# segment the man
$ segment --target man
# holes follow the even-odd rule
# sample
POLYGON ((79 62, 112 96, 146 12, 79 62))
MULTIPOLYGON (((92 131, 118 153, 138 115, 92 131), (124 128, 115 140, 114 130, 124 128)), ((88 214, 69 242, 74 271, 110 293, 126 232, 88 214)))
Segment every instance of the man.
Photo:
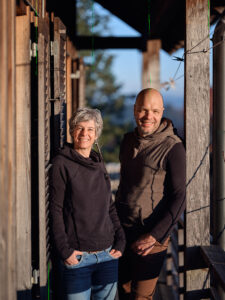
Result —
POLYGON ((156 89, 143 89, 138 95, 134 107, 134 116, 136 121, 137 127, 134 132, 125 134, 120 150, 121 172, 121 176, 120 183, 116 197, 116 205, 120 219, 125 231, 127 240, 127 247, 123 256, 120 261, 119 272, 119 292, 120 300, 129 299, 141 300, 142 299, 153 299, 153 296, 160 271, 166 254, 170 234, 185 208, 185 151, 182 142, 174 133, 173 126, 171 121, 162 117, 164 109, 162 96, 156 89))

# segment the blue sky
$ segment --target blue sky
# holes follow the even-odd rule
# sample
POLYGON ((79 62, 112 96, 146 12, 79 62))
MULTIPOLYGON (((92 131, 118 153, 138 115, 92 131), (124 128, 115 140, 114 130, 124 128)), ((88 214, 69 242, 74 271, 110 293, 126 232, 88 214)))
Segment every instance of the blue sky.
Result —
MULTIPOLYGON (((124 50, 106 50, 115 56, 115 57, 112 69, 116 77, 118 82, 122 84, 122 88, 121 91, 126 94, 137 94, 141 89, 141 77, 142 59, 142 55, 141 51, 137 50, 124 50)), ((161 83, 167 81, 171 78, 173 78, 180 62, 173 60, 173 56, 182 57, 184 49, 180 49, 171 55, 162 50, 160 52, 160 77, 161 83)), ((168 103, 177 107, 183 107, 184 76, 175 82, 175 87, 167 91, 164 89, 160 89, 166 102, 168 98, 168 103)), ((140 34, 115 16, 111 14, 109 25, 112 36, 139 36, 140 34)), ((108 11, 101 7, 99 4, 95 3, 94 6, 94 10, 100 14, 108 14, 108 11)), ((181 63, 179 70, 176 75, 176 79, 184 74, 184 63, 181 63)), ((213 32, 215 26, 210 31, 213 32)), ((211 75, 212 73, 212 63, 211 65, 211 75)), ((102 35, 104 36, 104 32, 102 35)))

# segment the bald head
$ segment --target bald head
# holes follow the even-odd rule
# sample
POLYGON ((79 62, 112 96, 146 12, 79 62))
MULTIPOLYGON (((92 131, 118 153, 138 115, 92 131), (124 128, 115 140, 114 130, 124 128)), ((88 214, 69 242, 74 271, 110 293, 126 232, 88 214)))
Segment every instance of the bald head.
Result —
POLYGON ((135 105, 141 105, 144 101, 148 102, 152 100, 150 99, 154 99, 154 101, 159 103, 159 104, 163 109, 163 98, 160 92, 153 88, 148 88, 141 90, 137 96, 136 99, 135 105))
POLYGON ((136 102, 134 106, 134 114, 135 118, 138 128, 139 134, 142 136, 146 136, 151 134, 155 132, 158 128, 160 124, 163 113, 164 108, 163 105, 163 99, 162 95, 155 89, 150 88, 142 90, 137 96, 136 101, 136 102))

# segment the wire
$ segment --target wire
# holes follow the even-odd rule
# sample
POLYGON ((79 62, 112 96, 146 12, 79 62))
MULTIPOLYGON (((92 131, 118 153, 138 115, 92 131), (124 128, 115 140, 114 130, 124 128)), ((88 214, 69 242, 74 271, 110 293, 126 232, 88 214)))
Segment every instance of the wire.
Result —
POLYGON ((189 180, 187 184, 186 185, 186 190, 187 188, 190 184, 192 181, 196 176, 198 172, 201 167, 202 166, 207 154, 209 148, 211 144, 210 142, 209 144, 206 148, 205 152, 201 160, 200 161, 199 165, 198 166, 192 176, 189 180))
POLYGON ((209 49, 205 49, 198 51, 186 53, 189 54, 203 53, 201 52, 206 53, 210 50, 218 46, 224 42, 225 40, 224 38, 222 41, 221 39, 221 41, 216 43, 216 44, 211 47, 207 48, 209 49))
MULTIPOLYGON (((210 40, 212 39, 212 35, 214 35, 221 27, 225 26, 224 22, 223 24, 222 22, 215 30, 210 33, 204 38, 195 45, 190 49, 185 51, 182 56, 183 57, 176 57, 176 55, 174 60, 180 61, 179 62, 179 64, 175 72, 173 77, 170 80, 163 83, 162 82, 161 86, 163 89, 164 87, 167 92, 170 88, 175 86, 175 82, 181 78, 184 77, 184 74, 180 76, 177 78, 175 78, 180 68, 182 62, 184 62, 185 58, 186 55, 189 54, 206 53, 212 49, 216 48, 218 46, 224 42, 225 42, 225 41, 224 37, 221 41, 218 42, 214 45, 206 49, 203 49, 199 51, 191 51, 197 47, 207 39, 210 38, 210 40)), ((224 15, 224 13, 223 13, 218 21, 218 23, 219 23, 224 15)))
POLYGON ((173 81, 176 76, 178 72, 182 62, 184 61, 180 61, 180 62, 176 71, 175 72, 174 76, 172 77, 173 79, 173 81))

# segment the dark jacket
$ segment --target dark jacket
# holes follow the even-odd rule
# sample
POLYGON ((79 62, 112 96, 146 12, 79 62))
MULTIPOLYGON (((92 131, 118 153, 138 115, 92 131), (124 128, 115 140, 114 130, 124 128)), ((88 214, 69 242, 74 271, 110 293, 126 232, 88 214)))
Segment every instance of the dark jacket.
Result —
POLYGON ((124 233, 119 221, 114 204, 111 198, 110 180, 108 175, 98 153, 92 150, 89 158, 85 158, 73 149, 72 145, 66 144, 64 147, 53 160, 52 167, 50 173, 50 203, 51 225, 54 246, 55 246, 58 253, 63 260, 67 259, 75 250, 86 251, 97 251, 105 249, 112 245, 114 249, 123 251, 125 246, 125 240, 124 233))
POLYGON ((132 243, 144 233, 148 233, 155 237, 158 242, 163 242, 171 232, 179 218, 185 207, 185 152, 181 141, 174 133, 171 121, 167 119, 162 119, 160 126, 154 134, 144 137, 140 137, 137 131, 125 135, 121 147, 120 157, 121 163, 121 176, 119 188, 116 197, 116 204, 121 223, 125 230, 128 241, 132 243))

